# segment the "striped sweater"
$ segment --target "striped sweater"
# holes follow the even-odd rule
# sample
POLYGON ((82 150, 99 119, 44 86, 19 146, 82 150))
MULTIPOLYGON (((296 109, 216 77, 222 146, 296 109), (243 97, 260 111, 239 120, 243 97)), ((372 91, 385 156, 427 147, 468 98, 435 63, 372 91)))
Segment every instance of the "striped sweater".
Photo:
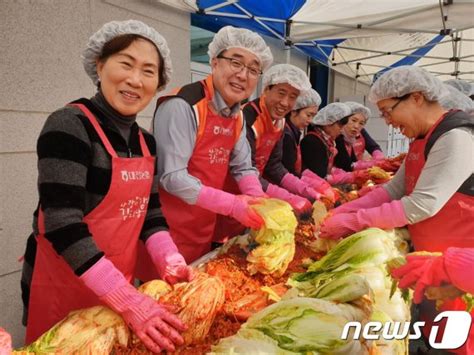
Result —
MULTIPOLYGON (((79 277, 102 257, 103 253, 97 246, 83 218, 101 202, 109 190, 111 179, 111 159, 94 128, 85 115, 77 108, 68 106, 53 112, 48 118, 41 132, 37 143, 38 165, 38 185, 40 201, 44 214, 46 237, 56 251, 70 266, 79 277)), ((74 102, 84 104, 96 117, 110 142, 120 157, 133 157, 142 156, 138 132, 139 128, 136 122, 131 125, 128 143, 122 136, 117 124, 113 123, 121 117, 110 117, 113 110, 110 106, 104 107, 103 100, 97 100, 97 96, 91 100, 83 99, 74 102)), ((158 193, 158 181, 155 168, 154 178, 146 218, 139 238, 144 241, 155 232, 169 229, 161 211, 158 193)), ((22 277, 23 303, 27 307, 36 251, 36 241, 32 235, 28 238, 22 277)), ((146 143, 152 156, 156 156, 156 144, 152 135, 142 129, 146 143)), ((34 233, 38 232, 37 224, 38 208, 34 215, 33 227, 34 233)))

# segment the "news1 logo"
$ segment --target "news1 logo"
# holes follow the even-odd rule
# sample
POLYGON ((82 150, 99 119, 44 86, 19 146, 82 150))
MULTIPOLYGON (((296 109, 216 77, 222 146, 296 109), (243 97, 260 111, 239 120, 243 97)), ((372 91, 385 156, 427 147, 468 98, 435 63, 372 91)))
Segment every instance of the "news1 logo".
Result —
MULTIPOLYGON (((444 311, 435 317, 428 339, 430 346, 435 349, 456 349, 465 344, 469 334, 471 323, 471 316, 468 312, 462 311, 444 311), (439 323, 446 318, 446 323, 442 339, 438 342, 436 341, 439 329, 439 323)), ((422 333, 421 329, 426 323, 422 321, 418 321, 413 324, 413 333, 409 335, 410 322, 388 322, 384 323, 376 321, 367 322, 362 328, 361 322, 353 321, 347 323, 344 327, 341 339, 348 339, 352 327, 353 329, 353 334, 352 338, 356 340, 362 338, 369 340, 377 340, 381 337, 386 340, 399 339, 404 339, 408 336, 409 340, 419 339, 422 333)))

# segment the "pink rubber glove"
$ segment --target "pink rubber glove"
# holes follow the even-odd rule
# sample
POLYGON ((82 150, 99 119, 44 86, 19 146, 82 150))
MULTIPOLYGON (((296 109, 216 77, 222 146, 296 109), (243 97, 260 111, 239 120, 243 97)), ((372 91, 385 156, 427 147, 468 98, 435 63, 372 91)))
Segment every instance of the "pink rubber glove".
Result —
POLYGON ((332 185, 345 184, 350 183, 354 183, 354 176, 352 172, 348 172, 342 171, 343 172, 337 171, 335 173, 333 169, 333 173, 331 175, 327 175, 326 178, 327 182, 331 184, 332 185))
POLYGON ((354 233, 367 228, 374 227, 385 229, 389 229, 403 226, 408 224, 401 200, 396 200, 377 207, 368 209, 364 209, 351 213, 342 213, 334 215, 326 219, 320 229, 320 238, 337 239, 354 233))
POLYGON ((332 210, 330 214, 334 215, 342 213, 346 213, 355 212, 361 209, 366 209, 380 206, 385 203, 391 202, 392 200, 390 196, 386 190, 382 187, 378 187, 378 188, 355 200, 344 204, 332 210))
POLYGON ((383 152, 379 150, 374 150, 376 151, 373 151, 371 155, 372 155, 373 159, 378 160, 386 159, 385 158, 384 154, 383 152))
POLYGON ((308 169, 307 169, 302 172, 301 180, 307 183, 316 190, 316 191, 330 199, 331 201, 335 201, 335 195, 333 190, 331 186, 327 181, 308 169))
POLYGON ((400 267, 391 271, 391 275, 395 278, 400 279, 399 286, 401 288, 415 287, 414 298, 414 302, 419 303, 422 301, 426 287, 431 286, 439 286, 443 283, 449 283, 466 292, 470 293, 474 291, 474 282, 472 276, 474 269, 474 249, 470 248, 456 248, 452 247, 447 249, 444 255, 440 256, 418 255, 409 255, 406 257, 407 263, 400 267))
POLYGON ((156 233, 155 233, 148 238, 145 244, 147 250, 159 274, 161 279, 172 285, 178 282, 192 281, 194 275, 192 268, 188 267, 183 256, 179 252, 168 231, 161 231, 156 233))
POLYGON ((307 183, 301 180, 297 177, 291 173, 287 173, 281 180, 281 186, 285 189, 291 192, 299 195, 303 197, 315 200, 319 199, 322 195, 317 192, 307 183))
POLYGON ((331 170, 331 174, 335 175, 342 174, 346 173, 346 171, 340 168, 334 167, 331 170))
POLYGON ((374 159, 370 160, 360 160, 352 164, 354 170, 364 170, 372 167, 378 163, 380 161, 374 159))
POLYGON ((312 207, 310 201, 304 198, 297 195, 291 193, 284 189, 270 183, 267 188, 266 193, 271 197, 283 200, 289 203, 297 214, 307 214, 311 213, 312 207))
POLYGON ((12 351, 12 348, 11 335, 5 331, 1 326, 0 328, 0 355, 10 355, 12 351))
POLYGON ((256 211, 251 208, 251 204, 258 204, 258 199, 253 198, 245 195, 235 195, 210 187, 203 185, 198 196, 196 203, 197 206, 222 215, 230 216, 245 226, 254 229, 258 229, 262 227, 264 223, 263 219, 256 211))
POLYGON ((96 294, 100 300, 116 312, 120 314, 128 325, 150 351, 158 353, 163 350, 174 351, 176 345, 181 345, 185 342, 179 333, 187 329, 186 325, 180 321, 180 319, 150 297, 140 293, 128 282, 123 275, 107 258, 103 257, 80 277, 84 284, 96 294))
POLYGON ((251 175, 246 175, 240 179, 237 183, 240 190, 242 194, 243 194, 254 197, 266 197, 258 177, 257 175, 249 174, 251 175))

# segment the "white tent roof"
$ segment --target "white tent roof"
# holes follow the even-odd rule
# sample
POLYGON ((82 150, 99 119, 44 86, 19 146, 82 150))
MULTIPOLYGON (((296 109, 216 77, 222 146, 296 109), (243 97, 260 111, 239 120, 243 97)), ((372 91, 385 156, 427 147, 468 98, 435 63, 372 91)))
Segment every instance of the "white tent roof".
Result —
POLYGON ((407 57, 415 59, 417 55, 421 58, 415 64, 423 67, 445 80, 456 76, 463 79, 474 80, 474 1, 456 1, 450 5, 440 5, 439 1, 427 0, 412 1, 408 0, 394 1, 366 0, 356 0, 341 2, 328 0, 322 1, 308 1, 292 18, 293 22, 291 38, 295 42, 303 42, 312 39, 333 39, 345 37, 344 41, 339 43, 328 58, 329 66, 349 76, 359 76, 361 81, 371 82, 374 74, 407 57), (424 48, 432 48, 425 54, 413 54, 443 32, 447 34, 435 45, 424 48))

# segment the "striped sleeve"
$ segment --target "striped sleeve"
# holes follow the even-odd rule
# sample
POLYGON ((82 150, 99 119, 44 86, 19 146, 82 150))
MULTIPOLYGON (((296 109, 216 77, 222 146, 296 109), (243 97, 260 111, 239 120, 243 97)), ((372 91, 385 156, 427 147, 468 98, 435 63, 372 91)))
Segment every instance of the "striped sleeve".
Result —
POLYGON ((51 242, 56 252, 63 257, 77 275, 80 275, 96 262, 103 254, 98 248, 93 239, 87 225, 83 220, 86 201, 86 189, 87 179, 92 157, 92 144, 77 109, 68 107, 52 113, 46 121, 37 143, 38 163, 38 183, 40 202, 44 214, 45 228, 45 238, 51 242))

